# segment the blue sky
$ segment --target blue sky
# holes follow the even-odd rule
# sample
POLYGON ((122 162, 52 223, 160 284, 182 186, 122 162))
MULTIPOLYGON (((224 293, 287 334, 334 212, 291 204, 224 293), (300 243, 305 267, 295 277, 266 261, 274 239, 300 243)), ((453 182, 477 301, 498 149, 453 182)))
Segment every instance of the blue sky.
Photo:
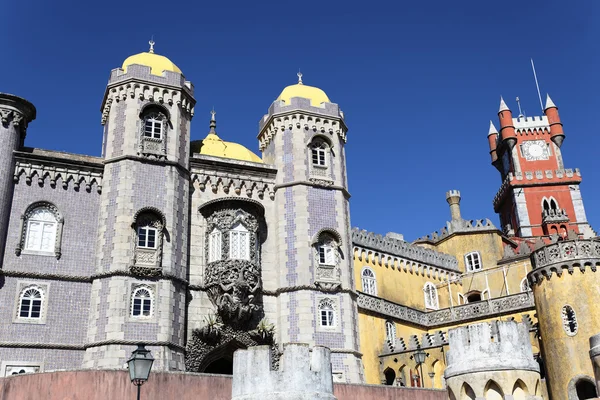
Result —
POLYGON ((501 181, 498 173, 490 164, 487 141, 489 119, 496 121, 500 94, 514 111, 518 95, 528 116, 541 114, 529 61, 534 57, 542 92, 549 92, 559 108, 567 136, 563 148, 566 167, 582 169, 582 190, 590 223, 600 229, 600 210, 595 200, 600 194, 600 170, 594 165, 598 155, 599 77, 600 2, 528 1, 369 1, 307 1, 133 2, 22 1, 4 3, 0 32, 4 38, 0 90, 24 97, 36 105, 39 117, 29 127, 26 145, 99 156, 101 148, 100 106, 109 72, 131 54, 147 51, 149 38, 154 35, 157 53, 168 56, 195 85, 197 103, 191 138, 202 139, 208 130, 209 110, 216 107, 219 133, 225 140, 240 142, 258 153, 256 137, 259 119, 285 86, 294 83, 300 67, 306 84, 320 87, 344 110, 349 128, 347 149, 352 225, 381 233, 395 230, 411 240, 441 228, 450 215, 444 196, 447 189, 461 190, 463 217, 471 219, 488 217, 498 225, 491 203, 501 181))

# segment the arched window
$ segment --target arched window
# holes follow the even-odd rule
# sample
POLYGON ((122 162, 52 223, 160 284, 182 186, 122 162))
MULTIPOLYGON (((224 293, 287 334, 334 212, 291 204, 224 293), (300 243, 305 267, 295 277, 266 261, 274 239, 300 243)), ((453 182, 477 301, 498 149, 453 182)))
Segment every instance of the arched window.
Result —
POLYGON ((335 251, 334 247, 331 243, 327 242, 323 242, 318 244, 318 248, 319 264, 324 265, 335 265, 335 251))
POLYGON ((20 234, 20 239, 17 243, 15 254, 19 257, 23 251, 30 254, 54 254, 58 260, 61 255, 61 242, 63 226, 63 218, 54 204, 43 201, 34 203, 29 206, 21 217, 20 234))
POLYGON ((438 297, 437 290, 434 284, 427 282, 424 286, 423 290, 424 292, 425 303, 425 307, 429 309, 438 309, 439 307, 438 297))
POLYGON ((317 167, 326 168, 327 166, 327 156, 329 148, 328 144, 324 140, 320 139, 314 139, 311 145, 312 165, 317 167))
POLYGON ((209 253, 208 262, 212 262, 221 260, 222 252, 221 248, 222 246, 222 235, 220 231, 215 227, 209 235, 209 253))
POLYGON ((362 271, 362 288, 364 293, 372 295, 377 295, 377 291, 376 280, 375 275, 372 269, 368 267, 364 267, 362 271))
POLYGON ((542 202, 543 208, 543 210, 548 211, 550 209, 550 205, 547 199, 545 197, 542 202))
POLYGON ((145 106, 140 115, 141 120, 141 136, 139 142, 138 154, 151 158, 166 159, 166 141, 167 129, 170 123, 168 111, 158 104, 152 103, 145 106))
POLYGON ((551 198, 550 203, 550 208, 553 210, 557 210, 558 208, 557 203, 554 198, 551 198))
POLYGON ((163 135, 163 130, 164 122, 163 124, 164 116, 159 113, 151 113, 146 116, 144 122, 144 136, 148 138, 157 139, 162 139, 163 135))
POLYGON ((241 223, 237 223, 230 232, 230 258, 233 259, 250 260, 250 254, 249 243, 250 245, 249 236, 250 236, 248 230, 241 223))
POLYGON ((135 240, 135 250, 133 256, 133 266, 138 267, 146 268, 146 270, 136 270, 135 273, 148 273, 147 267, 155 270, 161 267, 163 234, 165 222, 164 216, 159 210, 150 207, 139 210, 135 215, 132 226, 134 230, 135 240))
POLYGON ((467 272, 472 272, 480 270, 481 270, 482 266, 481 259, 479 252, 474 251, 476 252, 471 252, 465 255, 465 264, 467 272))
POLYGON ((466 302, 469 303, 473 303, 478 302, 482 300, 482 293, 479 291, 472 291, 466 294, 465 293, 466 302))
POLYGON ((321 327, 334 327, 336 323, 335 309, 333 299, 323 299, 318 303, 319 314, 320 318, 319 319, 321 327))
POLYGON ((396 330, 395 325, 393 321, 386 321, 385 325, 386 339, 392 351, 394 350, 396 338, 396 330))
POLYGON ((578 329, 578 323, 575 311, 570 305, 563 306, 561 315, 563 320, 563 327, 568 336, 573 336, 577 333, 578 329))
POLYGON ((157 233, 158 231, 156 227, 147 224, 142 226, 138 226, 137 230, 138 234, 138 248, 156 249, 157 245, 157 233))
POLYGON ((22 291, 20 296, 19 307, 19 318, 28 319, 40 319, 42 312, 42 305, 44 298, 42 289, 36 286, 29 286, 22 291))
POLYGON ((140 286, 134 290, 132 294, 131 311, 131 317, 151 317, 153 310, 153 298, 152 291, 149 287, 145 286, 140 286))
POLYGON ((531 290, 529 286, 527 278, 523 278, 520 283, 520 288, 521 292, 527 292, 531 290))

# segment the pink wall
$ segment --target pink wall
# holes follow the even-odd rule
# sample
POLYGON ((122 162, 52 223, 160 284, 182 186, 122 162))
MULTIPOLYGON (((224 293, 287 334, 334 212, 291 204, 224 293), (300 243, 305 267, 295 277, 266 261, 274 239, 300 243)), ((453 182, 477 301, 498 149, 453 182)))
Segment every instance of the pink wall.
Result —
MULTIPOLYGON (((0 378, 0 400, 118 400, 136 399, 136 387, 130 383, 127 371, 105 370, 51 372, 38 374, 28 374, 5 378, 0 378)), ((194 400, 198 399, 215 400, 231 400, 231 377, 219 375, 157 372, 151 375, 150 379, 142 388, 142 400, 194 400)), ((373 385, 357 385, 335 384, 335 394, 339 400, 367 400, 371 399, 384 400, 447 400, 446 391, 401 388, 373 385)))

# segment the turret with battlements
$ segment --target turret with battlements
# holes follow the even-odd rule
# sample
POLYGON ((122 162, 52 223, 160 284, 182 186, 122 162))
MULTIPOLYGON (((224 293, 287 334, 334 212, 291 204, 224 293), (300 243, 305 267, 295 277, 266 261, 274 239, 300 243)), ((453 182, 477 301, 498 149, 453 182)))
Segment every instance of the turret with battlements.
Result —
POLYGON ((269 346, 258 346, 236 351, 234 355, 233 368, 232 400, 307 400, 318 399, 335 400, 336 398, 333 394, 333 383, 331 361, 331 353, 328 348, 319 346, 311 348, 306 344, 294 344, 286 344, 280 360, 279 370, 271 370, 271 354, 269 346))

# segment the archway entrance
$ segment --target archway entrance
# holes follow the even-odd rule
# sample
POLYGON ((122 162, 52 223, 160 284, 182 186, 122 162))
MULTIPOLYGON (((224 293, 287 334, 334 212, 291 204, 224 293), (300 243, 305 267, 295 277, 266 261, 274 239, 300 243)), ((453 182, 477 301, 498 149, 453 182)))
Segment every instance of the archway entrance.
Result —
POLYGON ((233 375, 233 355, 236 350, 241 349, 245 349, 248 347, 235 340, 233 340, 215 348, 205 356, 198 371, 204 373, 222 374, 233 375))
POLYGON ((596 399, 596 389, 593 383, 589 381, 584 379, 580 379, 575 385, 577 396, 577 398, 581 400, 586 399, 596 399))
POLYGON ((232 375, 233 373, 233 360, 229 358, 221 358, 216 360, 211 363, 205 368, 204 373, 232 375))
POLYGON ((394 369, 388 368, 384 371, 386 385, 390 385, 390 386, 394 385, 396 376, 394 369))

